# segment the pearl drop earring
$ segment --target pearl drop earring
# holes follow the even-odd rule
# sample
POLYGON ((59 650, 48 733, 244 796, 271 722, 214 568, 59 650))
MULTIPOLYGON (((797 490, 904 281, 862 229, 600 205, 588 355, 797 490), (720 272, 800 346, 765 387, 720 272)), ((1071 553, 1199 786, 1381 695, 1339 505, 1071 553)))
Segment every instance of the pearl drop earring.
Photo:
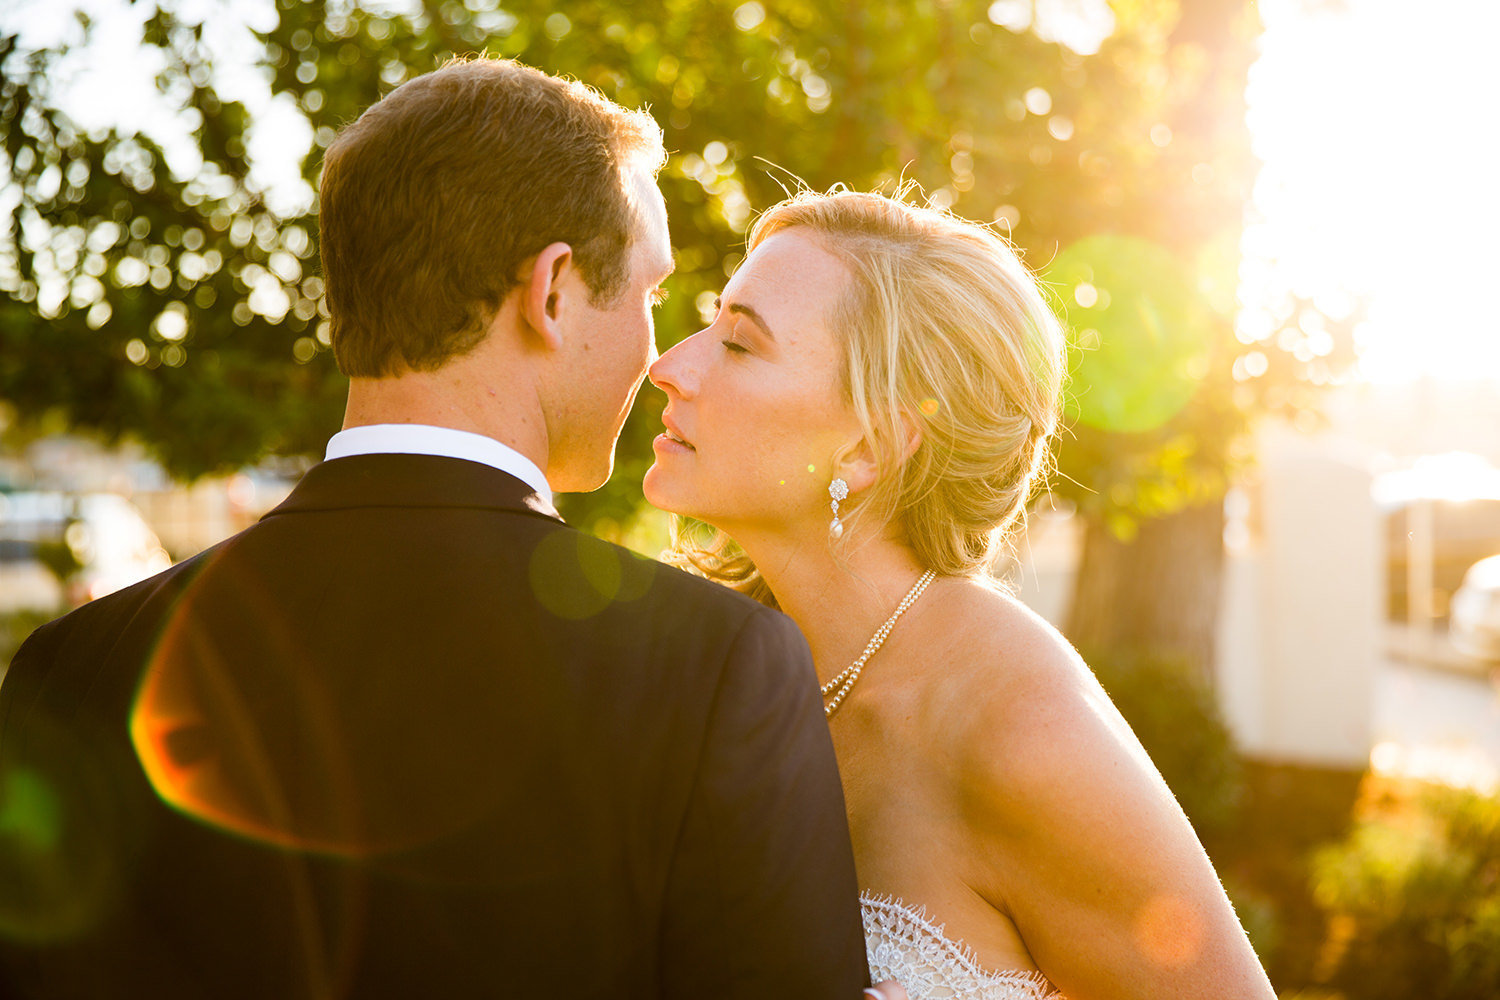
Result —
POLYGON ((843 531, 843 524, 838 515, 840 502, 846 499, 849 495, 848 484, 841 478, 834 478, 830 484, 829 493, 831 500, 832 520, 830 526, 830 534, 835 539, 841 538, 843 531))

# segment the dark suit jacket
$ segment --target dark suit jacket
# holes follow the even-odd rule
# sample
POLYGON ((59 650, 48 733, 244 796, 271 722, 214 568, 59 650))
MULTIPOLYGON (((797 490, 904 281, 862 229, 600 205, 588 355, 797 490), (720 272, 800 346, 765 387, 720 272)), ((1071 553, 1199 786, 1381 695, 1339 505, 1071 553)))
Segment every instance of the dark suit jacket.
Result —
POLYGON ((38 630, 14 658, 0 698, 0 987, 34 997, 267 998, 336 997, 856 997, 867 975, 842 796, 807 648, 791 621, 736 594, 572 530, 519 480, 477 463, 430 456, 378 455, 338 459, 313 468, 287 501, 250 529, 148 581, 90 604, 38 630))

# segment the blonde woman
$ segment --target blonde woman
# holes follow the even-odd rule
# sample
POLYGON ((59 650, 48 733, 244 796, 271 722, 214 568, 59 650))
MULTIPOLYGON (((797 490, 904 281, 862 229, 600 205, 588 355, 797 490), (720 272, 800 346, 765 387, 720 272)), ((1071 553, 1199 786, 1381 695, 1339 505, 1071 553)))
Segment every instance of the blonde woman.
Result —
POLYGON ((701 572, 778 606, 799 624, 813 651, 844 784, 874 979, 901 979, 913 997, 1014 998, 1271 998, 1272 990, 1195 835, 1165 784, 1086 666, 1058 633, 990 582, 986 568, 1036 485, 1056 426, 1064 350, 1058 324, 1008 244, 983 227, 877 195, 848 193, 797 196, 765 212, 751 233, 747 260, 725 288, 712 324, 667 352, 649 372, 669 400, 644 488, 651 503, 719 528, 718 545, 678 553, 701 572))

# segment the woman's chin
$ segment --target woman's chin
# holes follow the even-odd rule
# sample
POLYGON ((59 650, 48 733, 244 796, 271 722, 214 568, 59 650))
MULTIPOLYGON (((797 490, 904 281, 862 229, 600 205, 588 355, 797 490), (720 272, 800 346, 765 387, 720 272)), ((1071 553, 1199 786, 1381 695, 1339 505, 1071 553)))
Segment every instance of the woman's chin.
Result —
POLYGON ((676 490, 672 489, 667 476, 661 469, 659 464, 653 464, 644 475, 642 485, 644 495, 648 503, 661 510, 676 514, 686 514, 676 490))

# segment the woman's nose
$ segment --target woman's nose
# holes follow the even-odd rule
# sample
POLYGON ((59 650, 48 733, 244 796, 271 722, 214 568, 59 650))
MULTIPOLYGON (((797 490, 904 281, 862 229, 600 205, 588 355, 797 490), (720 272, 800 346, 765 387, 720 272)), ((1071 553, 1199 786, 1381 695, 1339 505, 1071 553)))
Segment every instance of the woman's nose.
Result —
POLYGON ((653 385, 666 392, 688 399, 696 392, 697 378, 690 360, 691 343, 697 338, 693 335, 675 345, 653 362, 648 369, 648 376, 653 385))

